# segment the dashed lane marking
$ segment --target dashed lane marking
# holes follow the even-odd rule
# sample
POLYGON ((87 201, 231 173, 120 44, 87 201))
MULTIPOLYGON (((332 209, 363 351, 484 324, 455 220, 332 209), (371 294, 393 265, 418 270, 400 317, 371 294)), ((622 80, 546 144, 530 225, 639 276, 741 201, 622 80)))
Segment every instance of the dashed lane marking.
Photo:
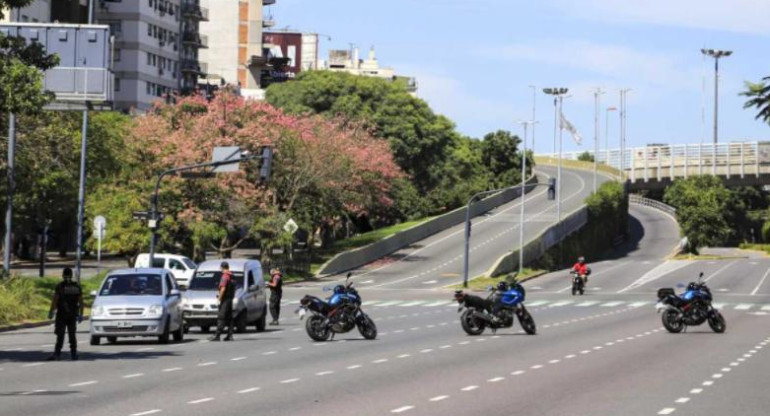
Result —
POLYGON ((99 382, 95 380, 91 380, 89 381, 82 382, 71 384, 70 383, 69 387, 78 387, 95 384, 99 382))
POLYGON ((300 380, 299 378, 291 378, 293 379, 288 379, 280 381, 281 384, 288 384, 296 382, 300 380))
POLYGON ((154 410, 150 410, 136 413, 131 414, 130 416, 144 416, 153 414, 161 412, 161 410, 159 409, 152 409, 154 410))
POLYGON ((189 404, 199 404, 212 401, 215 400, 213 397, 209 397, 201 399, 200 399, 187 402, 189 404))
POLYGON ((249 388, 236 392, 239 394, 244 394, 253 392, 261 390, 260 389, 260 387, 251 387, 253 388, 249 388))
POLYGON ((391 410, 391 413, 401 413, 415 408, 414 407, 414 406, 409 405, 411 406, 405 406, 401 407, 391 410))
POLYGON ((434 397, 430 399, 428 400, 432 402, 437 402, 448 398, 451 396, 445 395, 442 395, 434 397))
POLYGON ((674 408, 665 408, 658 412, 658 415, 668 415, 672 413, 677 409, 674 408))

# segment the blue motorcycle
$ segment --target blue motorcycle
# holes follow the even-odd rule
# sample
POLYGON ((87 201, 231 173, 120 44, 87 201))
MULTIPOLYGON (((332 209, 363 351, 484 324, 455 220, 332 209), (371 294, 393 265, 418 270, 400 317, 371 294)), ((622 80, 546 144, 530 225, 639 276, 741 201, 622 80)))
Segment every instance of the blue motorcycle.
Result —
MULTIPOLYGON (((662 288, 658 290, 658 297, 659 301, 656 306, 656 310, 660 313, 663 325, 669 333, 681 333, 688 326, 698 326, 707 321, 712 330, 717 333, 723 333, 726 329, 726 323, 724 318, 721 314, 712 304, 713 296, 706 283, 702 281, 703 273, 701 272, 697 280, 688 284, 684 293, 677 296, 673 288, 662 288)), ((681 283, 678 287, 685 287, 681 283)))
POLYGON ((328 340, 338 333, 346 333, 357 327, 362 336, 369 340, 375 339, 377 335, 377 329, 372 319, 361 310, 362 299, 349 279, 352 274, 348 273, 345 285, 338 285, 331 289, 325 287, 323 291, 334 291, 327 301, 314 296, 307 295, 300 300, 300 306, 297 312, 302 320, 309 310, 311 315, 306 322, 306 331, 313 340, 321 342, 328 340))
POLYGON ((517 317, 523 329, 528 334, 533 336, 536 332, 536 326, 534 320, 523 304, 526 293, 522 285, 517 282, 511 285, 505 282, 499 282, 496 288, 489 286, 490 295, 486 298, 468 294, 460 290, 456 291, 454 296, 459 305, 458 312, 462 312, 460 322, 463 329, 469 335, 481 335, 488 326, 494 334, 499 328, 511 328, 514 323, 514 315, 517 317))

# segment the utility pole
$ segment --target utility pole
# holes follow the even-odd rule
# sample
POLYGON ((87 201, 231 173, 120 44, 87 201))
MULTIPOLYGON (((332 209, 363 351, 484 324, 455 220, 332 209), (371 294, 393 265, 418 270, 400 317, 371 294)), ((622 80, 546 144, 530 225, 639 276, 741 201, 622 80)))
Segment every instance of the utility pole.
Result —
POLYGON ((605 142, 606 162, 607 166, 611 166, 610 161, 609 135, 609 112, 618 110, 614 107, 608 107, 605 112, 605 119, 606 123, 605 130, 605 142))
POLYGON ((605 92, 598 86, 594 91, 595 105, 595 135, 594 139, 595 143, 594 156, 594 175, 593 186, 594 194, 597 190, 598 174, 598 166, 599 144, 599 128, 600 96, 605 92))
POLYGON ((9 142, 8 146, 7 189, 6 214, 5 222, 6 228, 4 242, 4 256, 3 261, 4 273, 9 276, 11 268, 10 264, 12 251, 12 210, 13 206, 12 202, 15 185, 14 176, 15 154, 15 113, 9 113, 9 125, 8 132, 9 142))
MULTIPOLYGON (((536 118, 536 91, 537 87, 533 85, 528 85, 530 86, 528 87, 532 89, 532 116, 531 121, 535 122, 536 118)), ((532 144, 531 149, 534 154, 535 151, 535 126, 533 122, 532 127, 532 144)))
POLYGON ((560 87, 556 88, 544 88, 543 93, 554 96, 554 102, 556 107, 555 128, 555 136, 557 128, 559 133, 559 154, 557 173, 557 187, 556 191, 557 195, 557 222, 561 222, 561 208, 562 184, 561 180, 562 162, 562 137, 563 129, 561 125, 560 118, 562 114, 563 96, 568 93, 568 88, 560 87))
POLYGON ((534 127, 537 122, 533 120, 528 121, 517 122, 522 125, 524 129, 524 137, 522 141, 523 145, 522 156, 522 165, 521 169, 522 175, 521 191, 520 214, 519 239, 519 275, 521 275, 523 271, 524 236, 524 222, 526 187, 526 171, 527 149, 526 145, 527 137, 527 129, 529 125, 533 125, 533 133, 534 131, 534 127))

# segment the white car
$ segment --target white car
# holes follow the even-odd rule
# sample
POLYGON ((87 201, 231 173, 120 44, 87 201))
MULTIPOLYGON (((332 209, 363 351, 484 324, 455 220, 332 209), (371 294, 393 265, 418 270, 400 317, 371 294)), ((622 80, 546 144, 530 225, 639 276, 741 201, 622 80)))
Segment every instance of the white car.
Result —
POLYGON ((161 268, 169 270, 173 273, 175 279, 180 286, 187 287, 192 278, 197 265, 190 259, 184 256, 164 253, 158 253, 154 255, 154 260, 152 265, 149 264, 149 253, 142 253, 137 256, 134 266, 136 268, 161 268))
POLYGON ((176 342, 182 341, 184 332, 183 312, 181 302, 181 294, 170 272, 164 269, 123 269, 110 272, 105 278, 99 290, 92 293, 95 297, 91 311, 90 328, 90 345, 99 345, 102 337, 114 343, 118 337, 157 337, 160 343, 167 343, 171 335, 176 342))

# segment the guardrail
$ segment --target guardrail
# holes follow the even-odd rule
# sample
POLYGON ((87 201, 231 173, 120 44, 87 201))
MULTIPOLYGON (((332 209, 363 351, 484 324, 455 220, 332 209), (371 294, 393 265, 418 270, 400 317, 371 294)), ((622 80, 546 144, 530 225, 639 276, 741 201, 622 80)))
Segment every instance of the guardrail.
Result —
POLYGON ((676 220, 676 208, 675 208, 664 203, 656 200, 643 197, 637 194, 629 194, 629 203, 634 204, 650 207, 668 214, 676 220))

